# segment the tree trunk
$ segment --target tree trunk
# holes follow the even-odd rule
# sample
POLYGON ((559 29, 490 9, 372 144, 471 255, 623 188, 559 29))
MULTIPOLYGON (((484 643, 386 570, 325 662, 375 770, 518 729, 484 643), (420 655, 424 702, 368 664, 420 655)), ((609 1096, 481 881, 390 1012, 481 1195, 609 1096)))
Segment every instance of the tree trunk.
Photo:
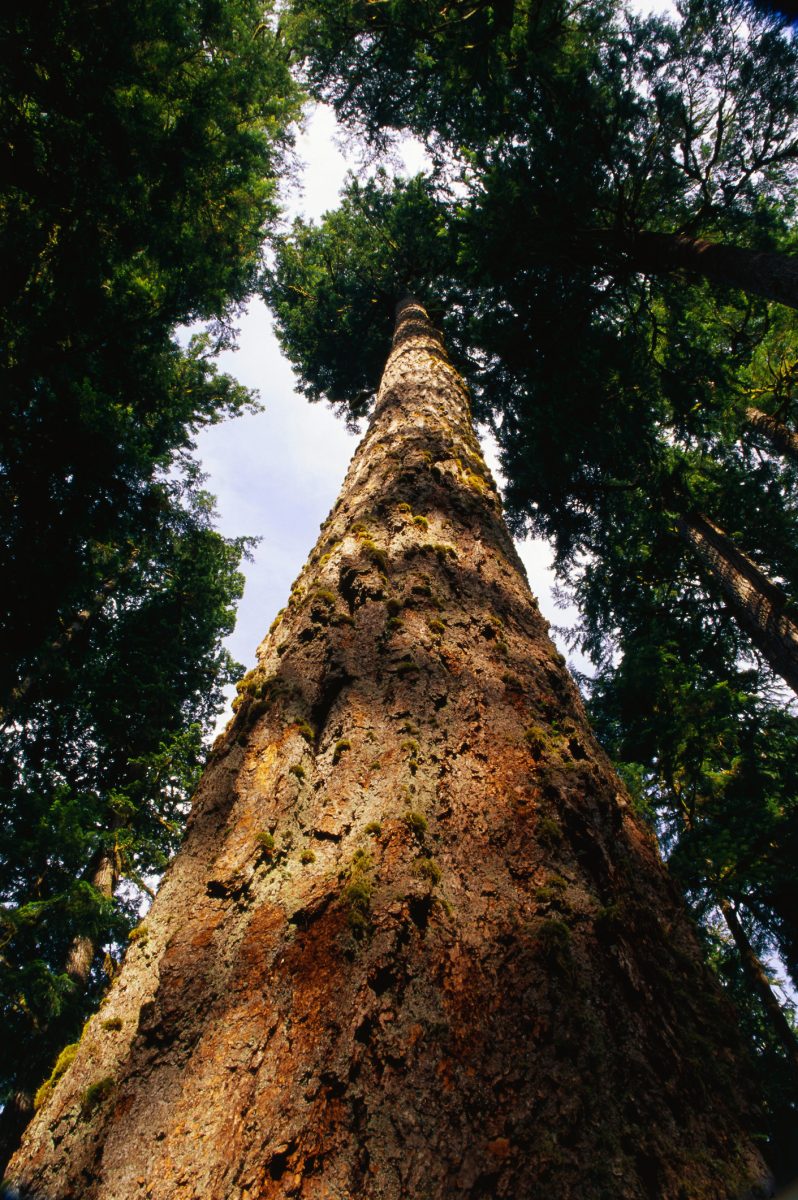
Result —
POLYGON ((759 998, 768 1016, 774 1031, 795 1071, 798 1079, 798 1040, 779 1003, 773 992, 762 965, 745 932, 735 910, 729 901, 724 899, 719 902, 720 909, 739 953, 744 973, 752 992, 759 998))
POLYGON ((746 410, 746 420, 749 426, 764 435, 776 452, 794 463, 798 463, 798 435, 781 421, 753 406, 748 406, 746 410))
POLYGON ((395 338, 371 424, 286 611, 259 648, 259 666, 243 681, 236 715, 215 748, 193 807, 187 835, 100 1014, 90 1021, 73 1064, 33 1120, 8 1175, 24 1195, 93 1200, 270 1200, 277 1197, 407 1200, 543 1199, 724 1200, 745 1194, 768 1175, 749 1136, 748 1104, 731 1016, 704 966, 693 930, 647 830, 633 816, 608 762, 590 735, 581 702, 532 599, 471 425, 465 390, 419 304, 407 300, 399 309, 395 338))
MULTIPOLYGON (((73 939, 68 952, 64 971, 81 994, 86 990, 96 951, 95 940, 87 935, 78 935, 73 939)), ((119 866, 117 854, 103 847, 95 856, 88 873, 88 882, 107 899, 112 899, 119 879, 119 866)))
POLYGON ((630 263, 636 270, 658 273, 682 270, 703 276, 713 282, 733 287, 791 307, 798 307, 798 256, 776 252, 759 251, 690 237, 682 234, 642 231, 630 240, 625 241, 622 248, 628 253, 630 263))
POLYGON ((678 529, 681 537, 695 552, 710 576, 721 589, 736 621, 745 631, 773 669, 798 694, 798 626, 784 611, 789 598, 778 586, 772 583, 756 565, 734 545, 724 532, 703 514, 695 513, 678 519, 678 529))

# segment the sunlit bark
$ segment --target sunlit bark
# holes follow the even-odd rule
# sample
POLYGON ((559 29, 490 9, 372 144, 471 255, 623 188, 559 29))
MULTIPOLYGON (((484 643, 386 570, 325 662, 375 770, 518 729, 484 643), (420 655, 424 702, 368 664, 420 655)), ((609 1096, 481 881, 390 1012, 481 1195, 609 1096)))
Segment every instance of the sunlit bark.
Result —
POLYGON ((90 1022, 72 1066, 34 1119, 8 1174, 23 1192, 49 1199, 251 1200, 273 1198, 595 1200, 601 1197, 726 1200, 751 1188, 766 1172, 747 1132, 747 1103, 729 1011, 704 968, 693 931, 649 833, 632 814, 620 784, 589 731, 581 703, 529 591, 470 422, 466 391, 419 304, 404 302, 371 425, 349 469, 342 492, 280 618, 259 649, 259 666, 242 684, 237 714, 216 746, 193 808, 187 836, 101 1013, 90 1022))

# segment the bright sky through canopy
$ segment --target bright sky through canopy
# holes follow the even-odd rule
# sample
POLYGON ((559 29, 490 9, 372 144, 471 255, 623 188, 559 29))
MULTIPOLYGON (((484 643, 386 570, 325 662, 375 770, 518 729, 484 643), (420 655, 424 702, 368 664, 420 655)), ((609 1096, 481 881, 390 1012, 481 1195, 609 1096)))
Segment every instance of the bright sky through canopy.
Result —
MULTIPOLYGON (((265 411, 207 428, 198 438, 199 457, 208 476, 207 487, 217 498, 220 531, 229 536, 251 535, 261 538, 252 562, 243 564, 247 581, 235 631, 227 643, 232 654, 249 669, 255 662, 255 650, 278 610, 286 603, 290 588, 318 536, 319 527, 334 503, 358 440, 328 408, 296 395, 293 373, 279 349, 268 310, 260 299, 251 301, 241 321, 237 351, 221 354, 219 367, 259 393, 265 411)), ((291 214, 316 219, 338 204, 338 194, 351 163, 344 159, 332 111, 318 106, 311 114, 296 147, 302 164, 301 192, 289 196, 291 214)), ((529 540, 517 544, 533 589, 548 620, 567 625, 576 615, 557 608, 552 595, 551 553, 545 542, 529 540)), ((400 148, 403 173, 412 174, 424 169, 425 157, 422 146, 407 140, 400 148)), ((482 440, 491 469, 498 475, 494 448, 482 440)), ((220 720, 220 728, 229 720, 229 708, 220 720)), ((588 665, 578 656, 580 670, 588 665)))

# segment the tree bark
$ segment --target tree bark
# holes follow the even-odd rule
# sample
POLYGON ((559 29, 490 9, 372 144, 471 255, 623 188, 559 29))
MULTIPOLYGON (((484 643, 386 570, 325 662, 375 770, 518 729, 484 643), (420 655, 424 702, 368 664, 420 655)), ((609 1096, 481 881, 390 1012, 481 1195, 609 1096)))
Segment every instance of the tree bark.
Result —
POLYGON ((789 599, 727 536, 724 532, 703 514, 694 513, 678 519, 678 530, 681 537, 694 551, 709 575, 722 590, 733 616, 776 673, 798 694, 798 626, 784 611, 789 599))
POLYGON ((683 234, 643 231, 622 243, 631 264, 639 271, 658 273, 682 270, 703 276, 713 282, 733 287, 791 307, 798 307, 798 256, 777 252, 759 251, 690 237, 683 234))
POLYGON ((767 1014, 774 1031, 798 1077, 798 1040, 779 1003, 771 987, 761 963, 749 940, 734 908, 728 900, 723 899, 719 903, 722 914, 739 953, 744 973, 752 992, 758 996, 767 1014))
POLYGON ((543 1199, 728 1200, 766 1182, 767 1173, 749 1135, 749 1100, 731 1014, 703 965, 696 937, 648 831, 633 817, 618 780, 589 730, 579 697, 531 596, 471 425, 465 389, 418 303, 403 302, 373 419, 286 610, 259 649, 259 667, 242 681, 236 715, 216 745, 192 810, 187 835, 103 1008, 84 1033, 75 1061, 31 1123, 8 1176, 23 1195, 154 1200, 268 1200, 279 1197, 409 1200, 543 1199))
MULTIPOLYGON (((78 991, 83 994, 87 986, 96 951, 95 940, 87 935, 78 935, 72 941, 66 958, 65 971, 78 991)), ((96 855, 87 874, 88 881, 106 899, 112 899, 119 880, 119 866, 117 854, 103 847, 96 855)))
POLYGON ((758 432, 763 434, 776 452, 794 463, 798 463, 798 435, 780 420, 752 406, 748 406, 745 413, 748 425, 758 432))

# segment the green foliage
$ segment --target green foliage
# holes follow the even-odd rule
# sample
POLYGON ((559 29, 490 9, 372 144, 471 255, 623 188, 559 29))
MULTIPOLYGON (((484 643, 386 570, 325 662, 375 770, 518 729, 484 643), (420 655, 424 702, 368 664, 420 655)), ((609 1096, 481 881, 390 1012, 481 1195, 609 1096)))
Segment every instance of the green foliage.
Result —
POLYGON ((0 621, 13 632, 0 653, 0 702, 2 706, 41 659, 42 652, 125 564, 144 531, 158 523, 160 495, 153 476, 185 453, 195 430, 252 405, 248 391, 216 370, 214 355, 232 340, 230 321, 235 307, 253 290, 261 269, 263 235, 276 216, 275 178, 287 145, 287 123, 297 111, 297 97, 272 20, 254 0, 101 3, 90 10, 70 0, 60 0, 47 8, 9 9, 0 19, 0 114, 5 132, 0 237, 5 279, 0 302, 0 369, 6 406, 0 441, 0 569, 8 583, 3 592, 0 621), (210 321, 210 328, 183 348, 171 334, 177 322, 210 321))
POLYGON ((397 182, 393 188, 384 172, 364 183, 350 179, 341 208, 327 214, 319 227, 296 220, 290 234, 277 241, 277 265, 266 281, 265 295, 276 316, 281 344, 290 360, 301 367, 299 387, 311 401, 324 397, 337 405, 354 421, 364 414, 377 389, 393 327, 395 304, 405 293, 412 292, 437 264, 446 264, 449 238, 440 205, 424 177, 397 182), (352 344, 358 345, 358 354, 352 354, 352 344))

